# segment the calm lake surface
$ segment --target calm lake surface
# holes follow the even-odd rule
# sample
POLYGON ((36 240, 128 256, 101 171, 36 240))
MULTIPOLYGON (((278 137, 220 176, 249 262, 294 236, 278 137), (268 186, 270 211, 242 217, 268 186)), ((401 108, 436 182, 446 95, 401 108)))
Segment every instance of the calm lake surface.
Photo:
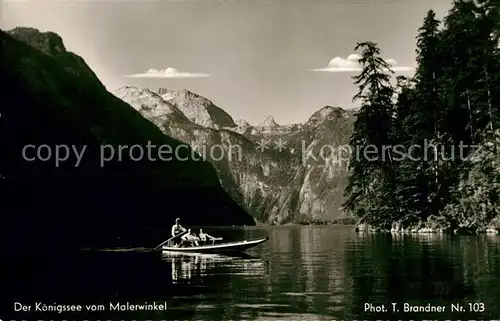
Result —
POLYGON ((409 236, 362 234, 355 233, 351 226, 287 227, 276 227, 233 229, 206 229, 210 234, 234 239, 270 237, 270 241, 247 251, 248 256, 230 257, 213 255, 191 256, 164 256, 136 249, 131 251, 109 250, 89 250, 65 257, 53 257, 23 258, 10 265, 12 277, 6 287, 10 303, 11 319, 16 320, 36 318, 41 319, 95 320, 105 318, 113 320, 343 320, 487 320, 500 319, 500 236, 476 236, 472 237, 431 235, 409 236), (135 304, 167 302, 168 311, 114 312, 104 311, 63 313, 43 312, 13 312, 13 305, 15 301, 34 306, 37 301, 47 304, 102 304, 109 311, 109 303, 128 302, 135 304), (403 303, 422 305, 445 306, 445 312, 403 313, 403 303), (381 313, 365 311, 365 303, 386 306, 389 312, 381 313), (460 304, 465 308, 465 312, 450 312, 451 304, 460 304), (392 303, 397 303, 399 312, 392 312, 392 303), (469 303, 479 311, 469 312, 469 303))

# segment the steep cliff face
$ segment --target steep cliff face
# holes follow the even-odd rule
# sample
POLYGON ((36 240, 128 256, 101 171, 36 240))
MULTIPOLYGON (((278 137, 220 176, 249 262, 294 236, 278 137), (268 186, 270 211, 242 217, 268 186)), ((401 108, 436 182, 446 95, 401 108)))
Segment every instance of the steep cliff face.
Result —
MULTIPOLYGON (((17 253, 25 251, 71 249, 86 246, 152 246, 165 238, 175 217, 179 217, 187 224, 214 225, 252 225, 255 221, 237 205, 221 187, 215 170, 209 163, 197 159, 197 155, 182 142, 165 135, 152 123, 131 107, 108 92, 81 58, 66 51, 60 37, 53 33, 42 33, 35 29, 17 28, 8 33, 0 32, 2 61, 1 66, 1 94, 3 102, 0 107, 0 176, 2 224, 7 242, 1 242, 4 249, 17 253), (161 159, 156 147, 167 147, 170 152, 161 159), (130 149, 133 145, 140 146, 133 154, 130 149), (142 157, 137 154, 138 149, 145 153, 142 157), (60 162, 56 162, 57 151, 60 162)), ((149 100, 136 100, 152 116, 171 118, 178 124, 191 123, 177 108, 151 95, 149 100)))
MULTIPOLYGON (((347 156, 342 159, 338 150, 348 142, 354 117, 354 112, 328 106, 313 114, 305 124, 278 125, 271 116, 255 127, 242 119, 229 126, 203 126, 200 119, 191 114, 190 123, 175 120, 172 112, 159 117, 144 109, 136 96, 138 92, 142 92, 140 99, 153 101, 150 89, 125 87, 114 92, 118 97, 129 104, 158 126, 164 132, 190 145, 210 162, 218 171, 221 184, 236 201, 260 222, 281 224, 289 222, 299 222, 315 220, 333 220, 344 216, 339 209, 343 201, 343 190, 347 180, 347 156), (333 156, 327 153, 337 153, 333 156)), ((159 93, 166 103, 170 103, 174 106, 171 92, 164 89, 159 93)), ((184 109, 190 109, 188 104, 184 104, 184 109)))
MULTIPOLYGON (((198 118, 194 117, 187 124, 185 119, 181 119, 174 113, 164 114, 160 116, 150 110, 145 109, 144 104, 149 105, 159 97, 151 94, 150 90, 133 87, 123 87, 116 91, 115 95, 142 113, 144 117, 155 123, 163 132, 184 142, 190 146, 202 157, 210 162, 217 170, 221 184, 230 195, 243 207, 251 212, 259 221, 267 221, 269 208, 275 205, 275 198, 288 184, 289 169, 287 167, 287 157, 277 153, 267 152, 261 152, 256 149, 257 145, 253 141, 242 135, 226 128, 216 129, 195 123, 198 118)), ((156 106, 162 106, 159 102, 156 106)))
POLYGON ((287 178, 288 183, 286 188, 276 197, 278 206, 268 210, 268 221, 275 223, 321 221, 330 221, 345 217, 340 208, 344 200, 343 192, 347 182, 347 176, 349 153, 348 144, 356 112, 344 110, 338 107, 326 106, 312 115, 304 124, 296 124, 278 127, 274 130, 254 131, 251 135, 261 141, 271 141, 271 148, 279 149, 284 148, 289 156, 284 162, 289 170, 287 178))
POLYGON ((340 209, 344 200, 343 195, 344 189, 347 183, 347 172, 350 153, 348 145, 354 119, 354 112, 327 106, 312 115, 301 129, 298 136, 295 140, 294 149, 300 151, 302 162, 304 167, 305 175, 300 191, 298 212, 303 217, 318 220, 324 219, 327 213, 327 219, 338 218, 343 215, 340 209))

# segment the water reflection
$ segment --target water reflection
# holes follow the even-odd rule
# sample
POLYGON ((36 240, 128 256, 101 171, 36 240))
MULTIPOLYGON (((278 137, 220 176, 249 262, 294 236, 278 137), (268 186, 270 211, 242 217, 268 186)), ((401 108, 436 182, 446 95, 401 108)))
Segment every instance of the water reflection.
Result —
POLYGON ((172 265, 172 279, 177 283, 202 284, 206 287, 196 300, 178 297, 178 309, 191 308, 196 319, 269 320, 396 319, 409 319, 408 312, 383 314, 364 311, 364 303, 382 304, 407 303, 416 305, 435 304, 449 306, 453 303, 483 302, 489 308, 483 313, 467 313, 459 315, 448 312, 439 314, 433 313, 420 313, 417 319, 491 319, 500 314, 500 291, 496 285, 500 282, 500 237, 482 236, 468 238, 434 234, 396 235, 386 234, 357 234, 345 227, 277 227, 245 230, 247 238, 271 237, 269 242, 252 250, 251 258, 239 258, 214 255, 185 255, 173 254, 163 258, 172 265))
MULTIPOLYGON (((426 319, 456 318, 480 319, 491 318, 499 315, 500 290, 494 284, 500 283, 500 265, 499 244, 500 239, 485 235, 481 236, 465 237, 435 234, 376 234, 366 233, 357 235, 349 243, 345 250, 345 265, 353 272, 349 303, 347 309, 350 317, 381 318, 381 314, 363 311, 363 303, 368 302, 376 304, 398 303, 401 305, 406 302, 415 305, 424 305, 429 304, 447 306, 447 311, 438 315, 434 313, 420 313, 419 317, 426 319), (451 313, 450 305, 458 303, 465 307, 474 302, 483 302, 488 308, 483 312, 451 313)), ((391 318, 404 318, 409 315, 402 312, 389 314, 391 318)))
POLYGON ((247 276, 262 275, 267 273, 267 266, 264 260, 244 254, 231 255, 209 254, 181 253, 177 252, 164 252, 162 256, 163 260, 170 262, 171 266, 173 283, 190 283, 193 279, 201 280, 209 276, 213 276, 219 273, 232 275, 247 276))
POLYGON ((342 231, 321 227, 274 227, 265 229, 249 229, 247 238, 260 238, 267 232, 271 239, 266 245, 252 249, 258 256, 268 258, 269 274, 264 276, 255 275, 252 279, 247 278, 246 282, 248 286, 243 293, 235 293, 231 301, 237 309, 230 319, 300 320, 312 319, 317 320, 329 320, 342 317, 345 298, 345 288, 349 286, 345 279, 344 254, 342 250, 348 241, 342 231))
MULTIPOLYGON (((433 234, 423 235, 357 234, 350 227, 328 226, 307 227, 279 227, 249 228, 235 231, 234 239, 270 237, 269 241, 248 251, 249 255, 234 256, 167 253, 161 255, 137 252, 86 252, 73 258, 46 259, 44 263, 36 260, 13 265, 15 280, 7 284, 6 292, 18 301, 66 301, 95 303, 113 301, 168 301, 168 313, 127 312, 122 319, 191 320, 404 320, 412 319, 446 320, 490 320, 500 316, 500 236, 486 236, 463 237, 433 234), (484 303, 487 308, 484 314, 464 314, 378 314, 364 312, 364 303, 389 304, 393 302, 419 304, 484 303)), ((231 230, 224 230, 225 237, 231 238, 231 230)), ((94 314, 89 319, 103 318, 94 314)), ((47 316, 36 316, 43 320, 47 316)), ((113 315, 108 319, 118 319, 113 315)))

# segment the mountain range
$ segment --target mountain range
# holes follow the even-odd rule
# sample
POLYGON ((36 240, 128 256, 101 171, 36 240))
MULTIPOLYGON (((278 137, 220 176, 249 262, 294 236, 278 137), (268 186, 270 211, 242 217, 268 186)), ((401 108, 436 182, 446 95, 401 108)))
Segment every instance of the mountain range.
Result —
MULTIPOLYGON (((106 89, 82 58, 66 50, 61 38, 55 33, 20 27, 6 32, 0 31, 1 70, 0 141, 0 211, 2 215, 3 238, 2 248, 13 254, 68 250, 84 247, 155 246, 170 235, 170 228, 177 216, 186 225, 255 225, 255 220, 247 213, 222 189, 214 167, 201 159, 188 146, 178 151, 182 161, 174 157, 169 161, 154 161, 148 158, 137 159, 128 153, 114 157, 103 166, 103 146, 112 147, 115 152, 121 147, 137 145, 146 148, 148 144, 178 148, 182 142, 166 135, 138 112, 110 93, 106 89), (55 152, 65 146, 86 152, 79 162, 74 154, 55 164, 55 152)), ((161 117, 171 119, 173 123, 190 125, 203 120, 217 119, 221 126, 232 126, 230 118, 217 108, 205 108, 206 101, 198 102, 208 114, 180 112, 184 101, 193 99, 181 95, 173 98, 178 108, 158 98, 156 108, 161 117)), ((211 123, 202 123, 206 126, 216 125, 211 123)))
POLYGON ((222 186, 236 202, 261 223, 279 224, 334 221, 345 217, 340 208, 343 202, 343 192, 347 182, 348 162, 344 147, 348 145, 356 110, 345 110, 339 107, 325 106, 312 115, 303 123, 280 125, 270 115, 259 125, 251 125, 245 120, 235 120, 226 112, 210 100, 188 90, 172 90, 164 88, 143 88, 132 86, 123 86, 112 93, 130 105, 158 127, 164 133, 185 143, 202 155, 216 168, 222 186))

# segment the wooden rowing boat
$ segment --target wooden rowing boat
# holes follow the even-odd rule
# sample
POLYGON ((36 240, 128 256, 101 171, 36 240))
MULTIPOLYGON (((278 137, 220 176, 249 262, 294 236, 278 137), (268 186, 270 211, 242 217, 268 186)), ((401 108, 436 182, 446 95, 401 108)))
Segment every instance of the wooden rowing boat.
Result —
POLYGON ((228 242, 215 244, 204 244, 196 246, 184 246, 180 247, 178 246, 162 245, 162 252, 171 252, 194 253, 218 253, 237 252, 241 252, 258 245, 268 240, 268 237, 259 239, 228 242))

